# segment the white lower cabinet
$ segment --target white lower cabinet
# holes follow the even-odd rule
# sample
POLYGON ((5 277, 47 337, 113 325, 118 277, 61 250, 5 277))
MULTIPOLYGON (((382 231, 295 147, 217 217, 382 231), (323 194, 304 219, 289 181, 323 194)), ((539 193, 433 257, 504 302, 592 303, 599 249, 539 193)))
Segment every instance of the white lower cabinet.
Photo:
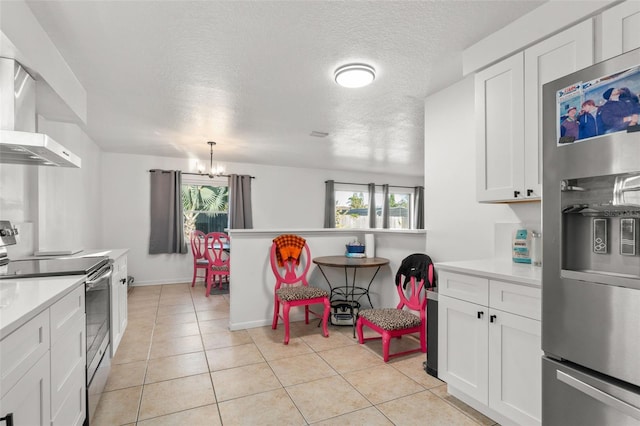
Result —
POLYGON ((127 255, 124 254, 114 259, 113 268, 113 272, 111 284, 111 315, 110 334, 111 346, 111 357, 115 356, 117 349, 124 334, 128 321, 128 310, 127 259, 127 255))
POLYGON ((488 404, 488 330, 486 320, 488 312, 487 307, 449 297, 440 295, 438 309, 438 363, 438 376, 450 385, 455 386, 466 394, 484 404, 488 404))
POLYGON ((32 426, 40 425, 63 426, 82 425, 86 417, 85 371, 86 359, 86 324, 85 320, 84 285, 80 285, 64 297, 0 341, 0 418, 10 415, 15 426, 25 425, 32 426))
POLYGON ((12 416, 13 425, 45 426, 50 424, 50 362, 49 351, 47 351, 8 392, 4 395, 0 401, 0 417, 12 416))
MULTIPOLYGON (((502 424, 541 425, 541 323, 539 319, 540 305, 540 289, 469 275, 468 282, 489 290, 488 304, 480 304, 447 295, 447 288, 440 287, 438 314, 438 370, 439 378, 448 383, 449 392, 456 396, 465 396, 464 400, 480 411, 502 424), (508 306, 511 312, 493 308, 492 303, 503 308, 508 306), (533 317, 522 316, 522 312, 533 317)), ((440 272, 439 281, 451 279, 451 275, 459 282, 464 282, 464 274, 440 272)))
POLYGON ((541 425, 541 322, 527 318, 501 311, 489 309, 489 342, 488 347, 489 357, 489 382, 488 386, 489 406, 514 421, 519 425, 541 425))
POLYGON ((52 367, 51 376, 51 425, 70 426, 79 426, 83 424, 86 414, 85 373, 86 357, 85 316, 83 315, 70 325, 57 342, 52 342, 51 355, 51 363, 52 367))

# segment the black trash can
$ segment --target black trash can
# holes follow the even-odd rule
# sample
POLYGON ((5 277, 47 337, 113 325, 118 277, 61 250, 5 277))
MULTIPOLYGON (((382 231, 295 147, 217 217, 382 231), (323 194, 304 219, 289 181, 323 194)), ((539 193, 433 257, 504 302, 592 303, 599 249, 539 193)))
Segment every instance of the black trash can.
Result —
POLYGON ((427 348, 426 371, 429 375, 437 378, 438 360, 438 295, 437 288, 427 290, 427 348))

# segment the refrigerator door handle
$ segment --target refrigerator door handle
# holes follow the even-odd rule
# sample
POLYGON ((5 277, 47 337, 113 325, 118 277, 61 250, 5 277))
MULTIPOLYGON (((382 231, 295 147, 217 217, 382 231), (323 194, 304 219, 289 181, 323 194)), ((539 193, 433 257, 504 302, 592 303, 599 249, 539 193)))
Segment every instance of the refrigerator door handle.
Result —
POLYGON ((556 376, 558 380, 593 398, 598 401, 603 403, 625 414, 638 420, 640 420, 640 409, 630 404, 612 396, 605 392, 574 377, 566 373, 556 369, 556 376))

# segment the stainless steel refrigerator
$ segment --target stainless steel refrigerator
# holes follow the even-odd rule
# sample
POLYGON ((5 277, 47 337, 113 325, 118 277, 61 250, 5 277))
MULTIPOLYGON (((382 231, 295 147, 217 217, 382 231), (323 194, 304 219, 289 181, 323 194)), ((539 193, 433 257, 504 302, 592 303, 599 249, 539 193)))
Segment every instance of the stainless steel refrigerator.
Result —
POLYGON ((543 88, 543 218, 542 365, 543 394, 542 425, 613 425, 640 425, 640 133, 637 118, 640 89, 640 48, 546 84, 543 88))

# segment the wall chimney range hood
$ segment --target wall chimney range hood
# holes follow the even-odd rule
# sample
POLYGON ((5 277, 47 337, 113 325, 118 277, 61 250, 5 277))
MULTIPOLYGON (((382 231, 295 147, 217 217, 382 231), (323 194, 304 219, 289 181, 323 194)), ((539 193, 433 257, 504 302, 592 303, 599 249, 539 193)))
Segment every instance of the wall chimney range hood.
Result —
POLYGON ((41 165, 79 168, 81 164, 80 158, 45 134, 36 132, 36 82, 16 60, 5 58, 0 58, 0 163, 31 165, 41 165))

